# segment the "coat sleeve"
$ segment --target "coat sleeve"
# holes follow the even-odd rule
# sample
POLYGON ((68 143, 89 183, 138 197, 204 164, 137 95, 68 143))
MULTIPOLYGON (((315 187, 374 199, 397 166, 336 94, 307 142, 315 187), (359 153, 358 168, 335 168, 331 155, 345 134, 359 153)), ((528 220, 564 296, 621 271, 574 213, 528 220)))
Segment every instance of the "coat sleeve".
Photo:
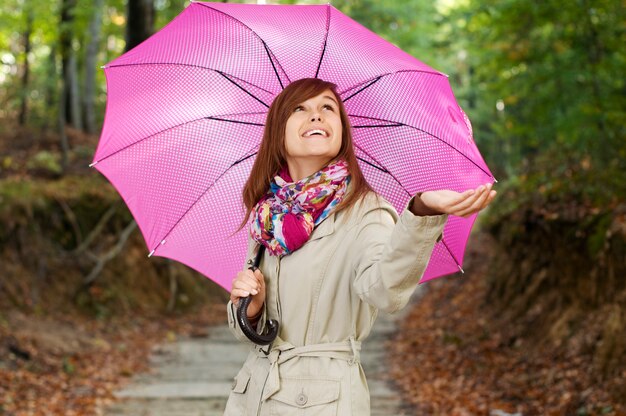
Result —
POLYGON ((416 216, 406 208, 399 217, 392 205, 385 204, 381 206, 367 208, 357 227, 356 239, 353 245, 352 255, 355 274, 353 285, 355 292, 362 300, 376 308, 394 314, 405 306, 423 275, 436 242, 441 241, 443 229, 447 219, 447 214, 431 216, 416 216))
MULTIPOLYGON (((227 305, 227 309, 228 319, 229 328, 236 338, 241 341, 253 344, 243 333, 239 324, 236 318, 237 310, 236 306, 230 300, 227 305)), ((264 302, 261 317, 258 322, 256 330, 257 334, 262 334, 267 320, 267 308, 264 302)))
MULTIPOLYGON (((237 308, 230 300, 227 305, 227 312, 229 329, 238 340, 252 344, 254 344, 244 335, 236 318, 237 308)), ((262 334, 267 320, 267 308, 264 302, 262 310, 262 314, 258 322, 256 330, 258 334, 262 334)), ((248 260, 253 258, 255 251, 255 244, 250 238, 248 241, 247 260, 242 269, 248 268, 252 263, 248 260)))

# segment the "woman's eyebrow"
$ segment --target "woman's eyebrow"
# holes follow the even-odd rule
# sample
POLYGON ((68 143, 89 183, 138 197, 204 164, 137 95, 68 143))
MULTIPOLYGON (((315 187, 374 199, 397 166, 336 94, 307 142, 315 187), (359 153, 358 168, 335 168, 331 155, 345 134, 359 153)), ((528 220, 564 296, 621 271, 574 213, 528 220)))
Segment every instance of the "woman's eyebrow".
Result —
MULTIPOLYGON (((321 97, 324 98, 328 99, 332 101, 337 105, 339 105, 337 101, 333 97, 329 96, 328 96, 324 95, 326 96, 321 97)), ((302 102, 297 105, 305 105, 305 102, 302 102)))

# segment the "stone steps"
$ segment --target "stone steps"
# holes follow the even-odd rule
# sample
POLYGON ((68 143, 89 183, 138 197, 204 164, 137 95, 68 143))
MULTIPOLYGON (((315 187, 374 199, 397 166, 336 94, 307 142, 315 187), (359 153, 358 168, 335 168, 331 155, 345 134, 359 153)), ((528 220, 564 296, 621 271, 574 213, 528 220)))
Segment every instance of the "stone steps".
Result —
MULTIPOLYGON (((208 337, 199 339, 186 339, 158 346, 153 351, 150 357, 151 372, 136 375, 130 384, 115 394, 119 401, 106 409, 103 415, 110 416, 222 416, 231 387, 234 375, 238 372, 247 355, 247 347, 237 341, 231 334, 226 325, 210 328, 208 337)), ((386 379, 387 366, 386 361, 387 353, 385 345, 396 328, 396 322, 405 315, 409 308, 405 308, 400 314, 392 316, 381 313, 378 318, 370 335, 363 345, 361 359, 368 381, 371 399, 372 416, 407 416, 413 414, 386 379)))

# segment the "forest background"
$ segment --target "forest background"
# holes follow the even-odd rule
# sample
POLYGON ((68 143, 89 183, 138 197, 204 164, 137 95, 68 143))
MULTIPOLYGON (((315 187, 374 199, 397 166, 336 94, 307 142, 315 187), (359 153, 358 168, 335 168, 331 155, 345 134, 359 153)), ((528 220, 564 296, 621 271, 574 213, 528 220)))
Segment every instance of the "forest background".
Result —
MULTIPOLYGON (((541 414, 624 414, 626 343, 626 55, 626 5, 620 0, 533 1, 423 0, 392 1, 332 0, 335 7, 429 65, 449 75, 455 94, 472 122, 475 140, 497 180, 498 199, 480 218, 470 245, 478 248, 475 272, 459 278, 443 278, 426 286, 438 310, 455 311, 449 300, 476 307, 466 320, 445 319, 430 310, 427 318, 448 328, 430 338, 434 360, 441 345, 461 356, 476 346, 481 354, 498 353, 523 375, 510 384, 474 385, 485 391, 481 398, 464 397, 469 414, 484 414, 484 397, 503 402, 513 411, 541 414)), ((199 332, 199 327, 220 321, 227 293, 185 266, 160 258, 146 259, 146 246, 121 198, 102 176, 90 168, 105 112, 106 85, 102 66, 164 26, 189 4, 181 0, 3 0, 0 10, 0 414, 47 414, 40 409, 68 415, 105 404, 119 380, 139 369, 146 349, 155 341, 199 332)), ((409 401, 433 412, 460 408, 446 391, 432 388, 426 392, 404 391, 409 401)), ((444 388, 452 388, 456 375, 432 368, 444 388)), ((482 377, 466 363, 459 366, 476 380, 482 377)), ((411 385, 428 380, 425 375, 413 374, 411 385)), ((428 350, 404 339, 407 348, 428 350)))

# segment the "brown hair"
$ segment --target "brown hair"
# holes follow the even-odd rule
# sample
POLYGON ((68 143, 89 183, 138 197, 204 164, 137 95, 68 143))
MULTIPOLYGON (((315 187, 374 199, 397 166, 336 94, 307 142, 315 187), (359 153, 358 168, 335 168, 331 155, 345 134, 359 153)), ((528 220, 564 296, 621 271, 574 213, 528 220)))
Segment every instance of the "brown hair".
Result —
POLYGON ((244 227, 254 206, 268 191, 272 180, 282 166, 286 165, 285 133, 287 121, 297 106, 303 102, 320 94, 326 90, 331 90, 335 96, 339 105, 339 111, 343 129, 341 146, 337 155, 333 160, 344 159, 348 165, 348 170, 351 176, 351 190, 335 209, 335 213, 351 207, 363 196, 373 191, 365 179, 357 162, 348 115, 336 89, 335 84, 315 78, 306 78, 292 82, 275 98, 269 109, 265 125, 262 141, 249 177, 243 189, 243 201, 247 211, 240 228, 244 227))

